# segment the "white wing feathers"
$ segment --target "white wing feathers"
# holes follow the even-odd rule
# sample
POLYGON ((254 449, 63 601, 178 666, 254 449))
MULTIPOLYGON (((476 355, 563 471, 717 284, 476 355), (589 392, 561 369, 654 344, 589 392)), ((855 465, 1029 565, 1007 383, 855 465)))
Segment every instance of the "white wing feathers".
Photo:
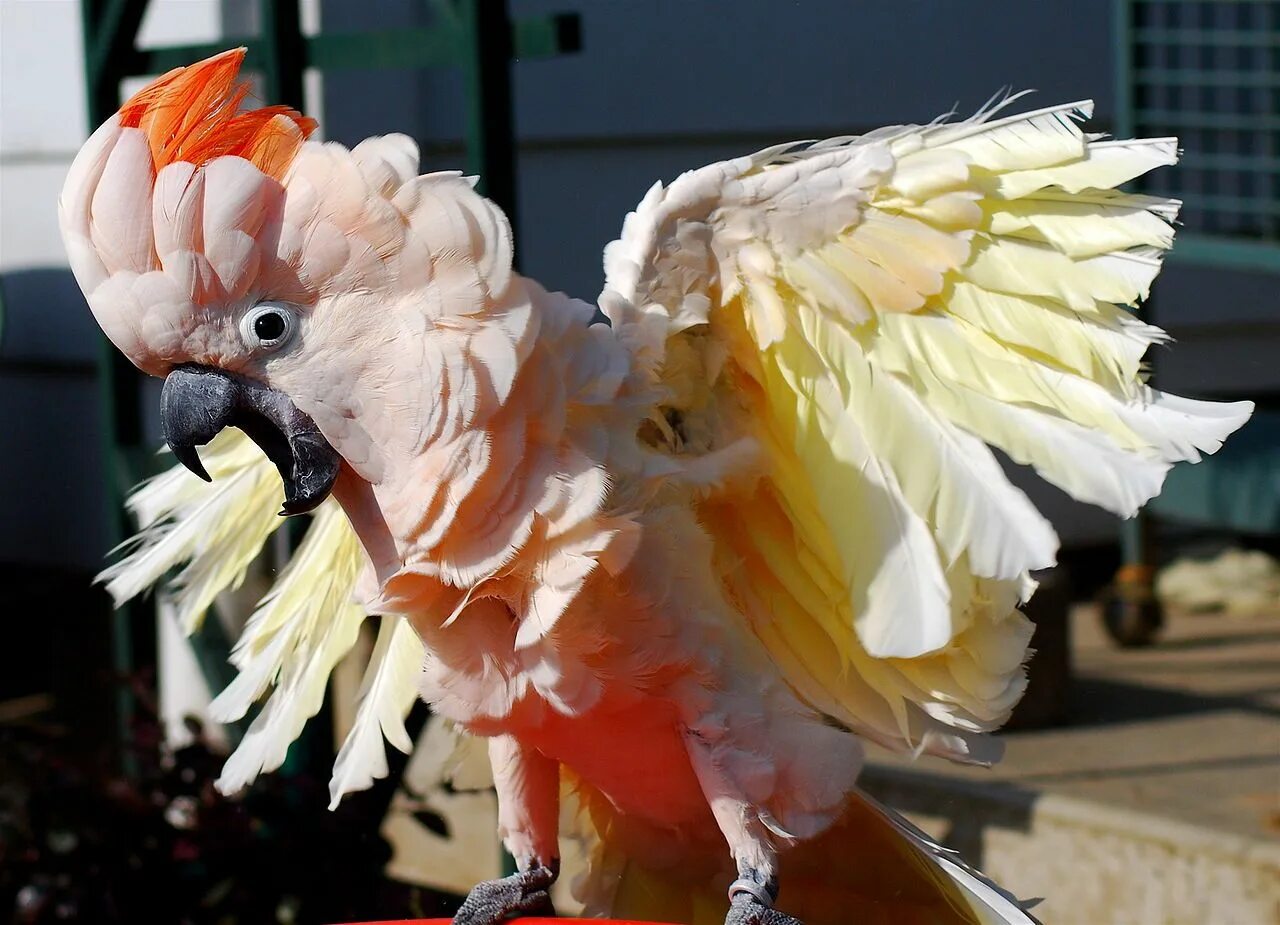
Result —
POLYGON ((271 685, 274 689, 223 770, 217 786, 225 793, 237 792, 261 773, 277 769, 285 759, 289 745, 299 736, 307 720, 321 708, 332 668, 353 645, 365 616, 350 594, 360 566, 357 549, 342 549, 341 544, 357 544, 340 508, 329 504, 318 511, 303 541, 277 582, 251 617, 230 658, 240 672, 237 677, 213 702, 210 713, 221 722, 239 721, 271 685))
POLYGON ((281 521, 276 515, 282 495, 279 477, 252 443, 237 434, 220 436, 201 455, 213 482, 206 484, 178 465, 141 485, 127 501, 141 531, 122 546, 129 554, 98 576, 118 604, 134 597, 160 582, 171 569, 182 568, 169 584, 181 623, 188 632, 194 631, 219 592, 239 587, 251 562, 281 521))
POLYGON ((412 752, 413 744, 405 727, 405 719, 417 696, 417 678, 425 656, 424 645, 408 621, 400 617, 384 616, 372 656, 360 692, 360 704, 355 722, 338 754, 330 787, 331 809, 335 809, 344 794, 367 789, 376 780, 386 777, 388 770, 383 739, 405 754, 412 752))
MULTIPOLYGON (((364 555, 339 506, 331 499, 318 509, 303 542, 250 619, 231 655, 239 675, 215 700, 210 711, 222 721, 238 721, 269 694, 225 768, 217 786, 225 792, 239 790, 262 772, 280 767, 289 746, 322 703, 332 669, 353 645, 366 614, 353 602, 356 580, 364 555)), ((207 484, 178 466, 141 485, 129 502, 142 527, 131 553, 100 575, 118 604, 163 581, 171 570, 180 569, 171 583, 183 625, 194 630, 219 592, 236 588, 270 536, 284 521, 276 515, 283 500, 279 478, 271 464, 239 430, 223 431, 200 455, 214 480, 207 484)), ((362 687, 356 719, 336 762, 330 791, 335 803, 343 794, 366 788, 388 772, 383 737, 405 753, 411 748, 402 721, 416 698, 416 674, 422 658, 421 642, 404 621, 385 617, 362 687)))

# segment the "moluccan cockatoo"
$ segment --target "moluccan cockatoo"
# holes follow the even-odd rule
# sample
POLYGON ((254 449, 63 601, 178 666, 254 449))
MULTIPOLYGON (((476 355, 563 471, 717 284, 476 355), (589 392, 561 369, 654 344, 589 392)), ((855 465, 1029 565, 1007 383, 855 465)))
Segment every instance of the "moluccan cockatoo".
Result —
POLYGON ((133 502, 147 531, 139 548, 109 574, 117 597, 135 593, 182 560, 179 606, 193 621, 243 570, 279 521, 280 482, 233 425, 261 448, 283 480, 283 513, 317 512, 303 545, 249 624, 233 658, 242 673, 214 705, 230 718, 275 688, 221 779, 231 791, 280 763, 366 613, 384 615, 356 726, 338 757, 334 798, 386 772, 381 734, 405 749, 406 690, 489 746, 503 838, 520 872, 476 887, 454 921, 476 925, 544 907, 557 871, 561 787, 580 803, 595 855, 581 891, 591 913, 742 925, 1031 921, 1014 900, 856 788, 864 741, 976 763, 997 757, 989 738, 1022 694, 1031 627, 1017 608, 1034 590, 1028 573, 1055 563, 1053 529, 1005 476, 989 444, 1076 497, 1129 517, 1159 490, 1169 466, 1212 452, 1249 417, 1251 405, 1189 401, 1147 387, 1141 356, 1166 336, 1130 313, 1155 278, 1179 203, 1114 188, 1176 157, 1175 140, 1106 141, 1079 131, 1087 102, 1004 116, 1006 100, 970 118, 777 147, 692 171, 649 190, 604 254, 606 283, 595 308, 513 273, 511 233, 503 214, 458 173, 418 174, 417 147, 405 136, 374 137, 352 148, 306 141, 315 123, 281 106, 241 112, 240 51, 230 51, 152 82, 94 134, 77 157, 61 196, 61 226, 74 272, 103 331, 141 370, 163 378, 163 435, 178 461, 207 479, 196 445, 219 480, 207 489, 179 469, 146 486, 133 502))

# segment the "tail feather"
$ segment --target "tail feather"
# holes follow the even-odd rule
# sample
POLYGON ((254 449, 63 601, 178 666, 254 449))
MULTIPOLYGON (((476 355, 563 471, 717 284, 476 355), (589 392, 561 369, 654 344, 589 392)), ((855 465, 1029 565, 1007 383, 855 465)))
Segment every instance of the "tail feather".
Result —
MULTIPOLYGON (((811 925, 1039 925, 1022 903, 893 810, 860 791, 854 792, 840 821, 820 836, 784 850, 780 859, 780 909, 811 925)), ((721 925, 728 907, 726 890, 733 873, 728 865, 707 863, 718 854, 699 842, 684 845, 687 858, 667 841, 639 830, 633 821, 619 816, 605 798, 575 780, 565 802, 578 802, 577 833, 590 849, 591 868, 574 887, 589 914, 694 925, 721 925)))
POLYGON ((860 800, 867 806, 878 813, 954 882, 980 925, 1039 925, 1038 921, 1029 914, 1021 901, 965 862, 956 851, 943 846, 899 814, 864 793, 859 793, 860 800))

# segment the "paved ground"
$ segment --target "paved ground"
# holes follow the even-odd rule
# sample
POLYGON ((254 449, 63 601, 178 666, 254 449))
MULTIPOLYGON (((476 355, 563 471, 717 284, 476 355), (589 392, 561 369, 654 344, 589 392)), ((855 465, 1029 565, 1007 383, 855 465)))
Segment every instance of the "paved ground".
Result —
MULTIPOLYGON (((1141 650, 1119 650, 1105 638, 1092 607, 1078 607, 1072 615, 1074 678, 1069 695, 1071 724, 1053 729, 1009 733, 1005 760, 994 769, 962 768, 927 757, 914 764, 915 769, 991 782, 1004 781, 1026 790, 1091 800, 1100 804, 1153 814, 1230 833, 1280 842, 1280 613, 1245 619, 1211 615, 1172 614, 1157 645, 1141 650)), ((872 761, 896 765, 897 760, 877 752, 872 761)))

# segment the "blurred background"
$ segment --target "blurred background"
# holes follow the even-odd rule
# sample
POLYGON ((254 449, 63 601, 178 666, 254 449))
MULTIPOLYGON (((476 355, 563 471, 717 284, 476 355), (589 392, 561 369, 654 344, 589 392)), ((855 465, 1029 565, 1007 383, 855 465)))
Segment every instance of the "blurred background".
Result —
POLYGON ((1179 241, 1143 314, 1172 332, 1178 346, 1151 355, 1160 387, 1198 397, 1255 399, 1260 413, 1206 465, 1176 469, 1150 516, 1125 524, 1022 478, 1065 540, 1063 563, 1030 606, 1038 627, 1030 690, 1011 727, 1007 762, 988 772, 876 755, 867 784, 1020 895, 1046 897, 1038 914, 1050 923, 1280 923, 1280 467, 1280 2, 1276 0, 1075 0, 1071 3, 917 0, 0 0, 0 609, 0 921, 316 922, 448 912, 453 894, 502 867, 493 835, 493 800, 448 736, 416 711, 409 724, 420 742, 411 760, 394 754, 390 778, 329 814, 325 790, 335 748, 349 725, 360 666, 336 673, 330 699, 280 771, 235 800, 217 797, 210 785, 238 733, 203 718, 209 697, 229 681, 228 644, 263 585, 253 577, 194 640, 184 640, 160 599, 114 613, 92 578, 130 529, 119 507, 124 491, 155 468, 157 390, 106 351, 64 261, 56 223, 57 190, 81 142, 148 75, 245 43, 262 100, 295 104, 320 120, 322 137, 347 143, 394 130, 418 139, 425 171, 465 166, 514 217, 520 268, 545 284, 590 299, 601 286, 600 251, 653 180, 788 139, 822 137, 974 110, 1003 87, 1036 89, 1031 106, 1089 97, 1097 101, 1092 131, 1181 137, 1186 158, 1144 188, 1186 201, 1179 241))

